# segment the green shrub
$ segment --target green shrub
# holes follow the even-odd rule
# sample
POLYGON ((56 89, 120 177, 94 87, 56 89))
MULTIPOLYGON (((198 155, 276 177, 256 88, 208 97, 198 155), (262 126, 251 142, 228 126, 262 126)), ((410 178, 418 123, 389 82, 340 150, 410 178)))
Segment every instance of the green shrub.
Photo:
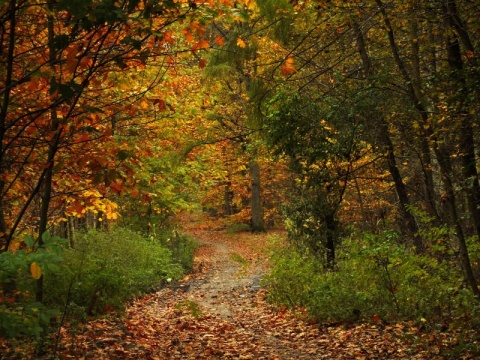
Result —
POLYGON ((75 249, 67 249, 65 253, 66 265, 69 270, 61 274, 57 274, 46 282, 46 299, 50 305, 63 304, 68 303, 68 309, 77 314, 77 317, 82 315, 82 308, 86 314, 98 314, 113 309, 120 309, 130 299, 134 296, 148 291, 166 282, 180 277, 183 272, 181 266, 173 261, 171 252, 155 240, 146 238, 135 232, 121 228, 117 228, 109 233, 92 231, 77 237, 75 249))
POLYGON ((271 289, 269 296, 273 302, 287 305, 292 307, 298 305, 307 307, 311 300, 313 288, 312 277, 315 273, 313 260, 306 255, 302 255, 292 247, 286 246, 282 246, 280 239, 273 239, 273 250, 271 254, 271 261, 274 265, 269 274, 265 277, 264 281, 271 289))
POLYGON ((167 231, 163 232, 156 236, 158 240, 162 245, 170 250, 173 261, 181 266, 186 272, 190 272, 193 268, 194 262, 193 263, 195 249, 198 247, 198 242, 191 237, 185 234, 180 234, 175 230, 171 231, 167 231))
POLYGON ((25 248, 12 252, 7 251, 0 254, 0 337, 17 337, 21 335, 38 339, 48 327, 51 318, 59 312, 53 308, 49 308, 35 300, 35 289, 36 281, 31 273, 30 267, 35 263, 45 279, 49 278, 60 271, 63 258, 63 247, 66 241, 57 237, 51 237, 47 232, 42 237, 44 244, 40 247, 34 242, 33 238, 29 237, 24 238, 25 248))
POLYGON ((311 314, 320 321, 349 321, 362 319, 370 319, 378 316, 386 320, 404 320, 445 322, 459 316, 471 315, 471 306, 474 302, 472 294, 463 286, 461 269, 453 263, 429 256, 421 256, 398 244, 398 240, 395 233, 385 232, 379 235, 364 233, 345 239, 340 250, 336 271, 323 271, 312 257, 300 254, 295 248, 289 246, 277 247, 272 256, 273 267, 265 282, 270 288, 270 299, 274 302, 291 306, 299 305, 306 307, 311 314))
POLYGON ((249 224, 236 223, 232 223, 227 225, 226 232, 229 234, 234 234, 240 232, 249 231, 251 228, 249 224))

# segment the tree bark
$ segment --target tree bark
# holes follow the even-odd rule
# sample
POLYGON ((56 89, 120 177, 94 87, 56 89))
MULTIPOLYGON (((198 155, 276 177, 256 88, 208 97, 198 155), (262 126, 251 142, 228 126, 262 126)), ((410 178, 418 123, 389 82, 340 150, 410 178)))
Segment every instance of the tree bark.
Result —
POLYGON ((225 182, 224 189, 224 214, 228 216, 233 214, 233 208, 232 204, 233 196, 233 192, 231 188, 231 181, 229 180, 225 182))
POLYGON ((261 198, 261 190, 260 169, 259 165, 256 161, 251 161, 249 165, 250 176, 251 180, 251 197, 250 201, 251 207, 251 230, 254 232, 261 232, 265 231, 265 223, 264 223, 261 198))
POLYGON ((480 189, 479 176, 476 165, 477 164, 475 151, 476 145, 474 135, 472 116, 469 111, 470 105, 468 100, 470 96, 467 81, 464 72, 464 64, 461 53, 460 41, 466 49, 474 54, 474 48, 467 31, 458 13, 455 0, 449 0, 444 2, 444 15, 451 30, 450 35, 447 39, 447 45, 448 62, 451 69, 451 78, 454 86, 451 88, 458 92, 452 95, 457 105, 454 109, 455 115, 459 117, 460 125, 459 134, 460 132, 459 145, 462 165, 463 185, 467 201, 469 215, 474 227, 474 234, 480 237, 480 189))
MULTIPOLYGON (((464 270, 466 280, 472 291, 476 297, 480 297, 480 291, 473 271, 466 244, 466 240, 457 209, 455 193, 455 188, 450 176, 452 170, 450 164, 449 157, 444 154, 440 149, 435 135, 431 129, 427 128, 427 134, 432 141, 434 150, 442 175, 442 179, 445 189, 445 199, 448 204, 450 214, 451 222, 455 230, 458 241, 462 266, 464 270)), ((413 86, 413 82, 405 64, 401 59, 399 49, 395 39, 394 32, 384 5, 381 0, 375 0, 378 5, 386 27, 390 46, 394 60, 403 79, 407 88, 408 94, 413 105, 420 115, 422 121, 427 125, 428 114, 421 102, 413 86)))
MULTIPOLYGON (((413 244, 418 253, 423 253, 425 250, 423 241, 418 234, 418 227, 414 216, 409 212, 408 208, 410 204, 408 193, 402 177, 397 165, 394 150, 394 145, 389 133, 388 124, 383 115, 378 118, 380 135, 379 136, 386 153, 385 157, 391 177, 394 183, 399 203, 398 207, 403 220, 406 225, 401 227, 405 230, 407 237, 413 240, 413 244)), ((356 33, 357 50, 362 60, 364 72, 366 75, 367 79, 373 77, 373 67, 367 51, 362 31, 357 23, 353 21, 353 26, 356 33)))
POLYGON ((338 229, 337 228, 337 224, 334 213, 329 213, 325 215, 326 235, 326 266, 328 270, 335 270, 336 252, 335 252, 337 233, 338 229))
MULTIPOLYGON (((6 57, 5 91, 4 89, 3 99, 0 110, 0 252, 8 251, 10 243, 11 236, 8 236, 8 231, 5 219, 4 193, 5 183, 3 176, 8 169, 5 169, 5 153, 4 144, 8 109, 10 101, 11 86, 13 79, 13 67, 15 51, 16 23, 17 1, 15 0, 11 0, 9 10, 9 20, 10 32, 8 41, 9 41, 6 57)), ((5 54, 0 54, 3 58, 5 54)))
MULTIPOLYGON (((49 210, 52 193, 53 173, 55 158, 57 153, 59 141, 61 136, 61 132, 59 128, 59 121, 55 107, 50 111, 51 131, 54 135, 48 146, 45 174, 43 181, 43 188, 40 194, 41 198, 41 204, 39 217, 38 240, 37 242, 39 247, 44 246, 43 236, 47 231, 49 215, 49 210)), ((54 43, 54 19, 50 14, 48 17, 48 29, 49 61, 52 67, 53 67, 56 57, 54 43)), ((43 301, 43 291, 44 279, 43 274, 37 281, 35 295, 36 301, 41 302, 43 301)), ((48 6, 51 11, 53 5, 52 0, 50 0, 48 6)), ((52 84, 54 80, 52 76, 51 80, 52 84)))
POLYGON ((75 228, 74 219, 72 216, 68 216, 67 219, 67 234, 69 245, 69 247, 73 249, 75 246, 75 228))

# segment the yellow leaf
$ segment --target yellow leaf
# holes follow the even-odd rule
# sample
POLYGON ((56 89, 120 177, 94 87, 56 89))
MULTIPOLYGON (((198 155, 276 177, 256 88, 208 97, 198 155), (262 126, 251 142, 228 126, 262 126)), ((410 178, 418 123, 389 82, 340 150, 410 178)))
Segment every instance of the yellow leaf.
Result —
POLYGON ((35 262, 33 262, 30 266, 30 272, 33 278, 36 280, 40 279, 41 275, 42 277, 42 272, 41 268, 39 264, 35 262))
POLYGON ((246 48, 246 44, 240 37, 238 38, 237 39, 237 46, 241 47, 242 48, 246 48))
POLYGON ((142 99, 139 104, 142 109, 148 109, 150 107, 148 102, 144 99, 142 99))
POLYGON ((131 84, 124 82, 119 82, 117 85, 118 88, 122 90, 131 90, 132 88, 131 84))
POLYGON ((254 0, 242 0, 241 2, 245 4, 243 5, 246 5, 249 10, 254 10, 256 6, 256 1, 254 0))

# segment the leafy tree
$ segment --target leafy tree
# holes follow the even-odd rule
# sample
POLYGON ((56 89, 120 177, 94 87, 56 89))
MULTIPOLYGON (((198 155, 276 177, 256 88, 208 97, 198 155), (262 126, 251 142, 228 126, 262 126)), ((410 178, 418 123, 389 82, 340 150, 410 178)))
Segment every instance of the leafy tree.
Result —
MULTIPOLYGON (((278 104, 268 107, 269 101, 278 92, 297 93, 300 102, 313 102, 328 125, 344 134, 355 128, 354 149, 364 156, 370 148, 371 166, 378 169, 372 173, 381 174, 388 170, 393 191, 382 199, 389 204, 385 219, 395 219, 404 236, 398 239, 421 253, 434 245, 422 238, 412 206, 426 209, 436 220, 436 224, 447 223, 455 230, 455 239, 466 280, 473 292, 479 294, 467 246, 467 236, 477 236, 478 178, 474 164, 479 164, 474 150, 477 141, 475 129, 470 126, 478 110, 476 103, 469 100, 476 97, 477 89, 473 84, 478 75, 474 36, 478 29, 470 14, 476 5, 457 1, 440 1, 431 3, 404 1, 393 4, 374 1, 360 3, 330 2, 282 2, 259 1, 256 20, 263 32, 259 32, 276 52, 270 55, 269 66, 257 67, 256 80, 261 83, 255 107, 272 119, 291 119, 293 135, 285 135, 284 140, 291 139, 281 150, 291 158, 303 156, 301 143, 309 143, 308 132, 301 133, 305 122, 289 96, 283 98, 286 108, 278 104)), ((357 187, 357 194, 363 193, 358 180, 362 173, 354 170, 347 180, 345 196, 349 195, 348 189, 357 187)), ((357 196, 364 213, 376 205, 363 202, 364 198, 357 196)), ((282 129, 281 120, 268 123, 267 132, 274 126, 282 129)), ((311 146, 322 150, 321 142, 311 146)), ((376 178, 383 183, 386 179, 381 175, 376 178)), ((305 115, 314 120, 318 116, 305 115)), ((336 178, 332 170, 329 177, 336 178)))

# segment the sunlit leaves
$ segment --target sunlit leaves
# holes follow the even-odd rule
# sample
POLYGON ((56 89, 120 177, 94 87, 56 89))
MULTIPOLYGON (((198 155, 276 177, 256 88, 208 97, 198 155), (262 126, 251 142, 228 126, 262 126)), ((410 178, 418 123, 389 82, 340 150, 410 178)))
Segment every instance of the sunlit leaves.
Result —
MULTIPOLYGON (((7 182, 8 193, 2 195, 2 204, 11 204, 16 210, 0 209, 9 215, 6 220, 7 225, 15 223, 15 216, 35 217, 33 210, 22 212, 19 201, 31 201, 35 195, 29 193, 47 165, 45 160, 51 141, 59 159, 54 164, 53 188, 56 195, 51 205, 66 213, 57 215, 57 219, 65 219, 64 215, 85 216, 88 211, 103 213, 108 217, 116 216, 114 209, 102 208, 115 196, 131 193, 138 199, 142 198, 136 186, 138 180, 135 173, 145 159, 152 157, 156 136, 162 131, 158 123, 163 117, 175 112, 177 104, 171 103, 172 96, 183 86, 182 80, 169 82, 160 93, 152 91, 166 78, 167 69, 173 73, 177 61, 176 52, 201 51, 209 49, 211 42, 206 37, 206 22, 213 14, 218 17, 233 3, 177 1, 156 3, 133 0, 124 2, 101 1, 93 7, 91 1, 75 1, 57 1, 50 10, 47 5, 26 1, 23 11, 17 13, 14 48, 18 56, 13 59, 11 77, 16 79, 5 120, 8 131, 2 139, 2 159, 8 158, 19 167, 8 167, 8 174, 0 174, 7 182), (98 193, 94 196, 86 194, 84 189, 93 189, 98 193), (60 123, 52 128, 53 113, 60 123), (134 136, 139 136, 143 141, 136 141, 134 136), (224 9, 217 12, 218 5, 224 9)), ((7 49, 10 36, 4 36, 2 48, 7 49)), ((219 35, 213 44, 221 44, 226 40, 219 35)), ((206 66, 205 57, 198 61, 200 69, 206 66)), ((7 79, 2 72, 3 89, 7 79)), ((5 31, 11 31, 7 20, 5 31)))
POLYGON ((246 48, 246 44, 244 40, 242 38, 238 37, 236 42, 237 46, 239 46, 241 48, 246 48))

